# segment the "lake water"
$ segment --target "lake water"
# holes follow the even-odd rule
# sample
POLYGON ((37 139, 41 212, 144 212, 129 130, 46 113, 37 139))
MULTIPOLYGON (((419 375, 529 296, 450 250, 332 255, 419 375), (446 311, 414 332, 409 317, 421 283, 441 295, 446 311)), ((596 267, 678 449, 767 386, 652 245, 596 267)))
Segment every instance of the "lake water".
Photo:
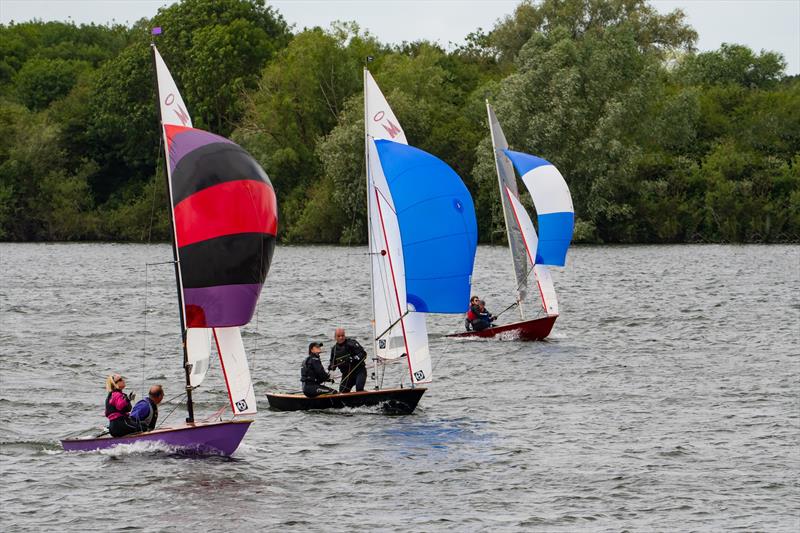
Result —
MULTIPOLYGON (((428 322, 436 379, 413 416, 388 417, 371 410, 294 413, 269 412, 264 392, 298 389, 300 364, 310 340, 324 339, 326 350, 337 325, 370 348, 369 272, 364 248, 279 246, 254 322, 245 328, 260 412, 234 458, 187 458, 156 447, 128 447, 96 453, 64 453, 57 440, 69 433, 103 425, 104 376, 121 371, 141 399, 147 384, 162 382, 170 398, 184 386, 172 265, 144 265, 171 260, 169 245, 67 244, 5 244, 0 244, 0 526, 3 531, 172 530, 336 531, 369 530, 440 531, 798 531, 800 520, 800 246, 684 246, 574 247, 564 270, 553 273, 562 311, 548 342, 450 339, 443 334, 462 329, 460 316, 433 316, 428 322)), ((507 248, 479 247, 473 287, 496 313, 511 302, 513 286, 507 248)), ((228 402, 216 363, 207 382, 195 395, 197 416, 207 415, 228 402)), ((179 422, 185 414, 180 405, 169 420, 179 422)), ((162 403, 162 418, 174 407, 162 403)), ((499 322, 516 318, 512 309, 499 322)))

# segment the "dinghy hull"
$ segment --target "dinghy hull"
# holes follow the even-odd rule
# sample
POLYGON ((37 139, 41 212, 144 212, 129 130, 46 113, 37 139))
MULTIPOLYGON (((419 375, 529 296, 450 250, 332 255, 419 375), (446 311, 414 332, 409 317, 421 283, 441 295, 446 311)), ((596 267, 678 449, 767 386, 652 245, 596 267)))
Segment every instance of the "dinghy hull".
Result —
POLYGON ((350 408, 368 406, 379 406, 385 412, 391 414, 411 414, 427 388, 417 387, 413 388, 375 390, 345 393, 328 394, 310 398, 302 394, 267 393, 267 397, 271 409, 278 411, 289 411, 350 408))
POLYGON ((543 340, 549 335, 558 316, 554 315, 532 320, 518 322, 490 328, 480 331, 467 331, 460 333, 447 335, 447 337, 470 337, 489 338, 501 335, 523 340, 543 340))
POLYGON ((117 438, 106 435, 101 437, 84 439, 63 439, 61 443, 65 451, 92 451, 106 449, 125 444, 133 444, 139 442, 157 442, 189 452, 204 455, 230 455, 236 450, 253 420, 233 420, 222 422, 201 422, 182 426, 159 429, 150 432, 133 434, 117 438))

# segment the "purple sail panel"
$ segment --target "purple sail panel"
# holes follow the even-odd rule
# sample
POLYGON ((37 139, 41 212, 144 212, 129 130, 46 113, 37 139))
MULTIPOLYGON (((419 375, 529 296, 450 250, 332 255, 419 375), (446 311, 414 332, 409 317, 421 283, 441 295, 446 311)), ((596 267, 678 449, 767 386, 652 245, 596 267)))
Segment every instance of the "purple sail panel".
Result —
POLYGON ((214 143, 226 143, 236 146, 236 144, 226 138, 202 130, 178 126, 166 125, 169 153, 170 172, 173 173, 176 167, 182 158, 189 153, 203 146, 214 143))
POLYGON ((184 301, 186 309, 186 315, 187 327, 198 327, 203 328, 240 326, 248 323, 252 317, 263 284, 237 284, 198 288, 184 288, 184 301))

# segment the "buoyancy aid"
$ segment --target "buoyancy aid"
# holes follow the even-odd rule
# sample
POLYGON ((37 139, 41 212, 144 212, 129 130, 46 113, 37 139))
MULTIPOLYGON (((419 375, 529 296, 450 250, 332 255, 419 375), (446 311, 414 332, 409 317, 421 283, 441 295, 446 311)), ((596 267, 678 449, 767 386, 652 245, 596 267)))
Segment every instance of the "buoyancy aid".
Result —
POLYGON ((105 403, 105 416, 110 419, 111 415, 118 414, 122 416, 127 416, 130 411, 131 407, 130 401, 126 395, 120 391, 113 391, 108 393, 105 403), (125 400, 125 403, 121 409, 117 408, 114 404, 111 403, 111 398, 115 392, 117 392, 122 395, 125 400))
POLYGON ((153 429, 157 423, 158 415, 158 408, 156 403, 149 397, 142 401, 146 401, 149 407, 149 411, 147 416, 143 418, 138 419, 144 428, 153 429))
MULTIPOLYGON (((304 361, 301 367, 301 383, 309 383, 319 385, 324 381, 324 378, 317 373, 314 368, 313 363, 315 359, 319 362, 319 356, 309 355, 304 361)), ((321 370, 321 362, 318 363, 321 370)))

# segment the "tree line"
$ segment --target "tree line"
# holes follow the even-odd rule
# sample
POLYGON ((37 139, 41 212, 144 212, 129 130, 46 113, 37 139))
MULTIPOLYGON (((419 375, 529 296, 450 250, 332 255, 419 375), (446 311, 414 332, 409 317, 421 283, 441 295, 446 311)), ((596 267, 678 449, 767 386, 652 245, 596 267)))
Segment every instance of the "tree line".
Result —
POLYGON ((294 31, 274 8, 259 0, 183 0, 129 26, 32 21, 0 26, 0 237, 7 241, 78 240, 148 241, 169 239, 170 231, 150 50, 150 27, 163 27, 157 42, 197 126, 231 138, 252 153, 269 174, 278 195, 280 218, 279 238, 286 243, 363 243, 366 239, 362 74, 366 59, 412 144, 441 157, 461 175, 475 200, 481 242, 500 243, 505 235, 484 102, 492 102, 512 148, 546 158, 560 169, 571 189, 576 215, 577 242, 648 243, 713 242, 800 242, 800 77, 786 75, 783 56, 731 43, 701 54, 695 50, 697 35, 679 10, 661 15, 644 0, 527 0, 488 30, 476 29, 461 46, 448 48, 426 41, 387 45, 353 22, 294 31))

